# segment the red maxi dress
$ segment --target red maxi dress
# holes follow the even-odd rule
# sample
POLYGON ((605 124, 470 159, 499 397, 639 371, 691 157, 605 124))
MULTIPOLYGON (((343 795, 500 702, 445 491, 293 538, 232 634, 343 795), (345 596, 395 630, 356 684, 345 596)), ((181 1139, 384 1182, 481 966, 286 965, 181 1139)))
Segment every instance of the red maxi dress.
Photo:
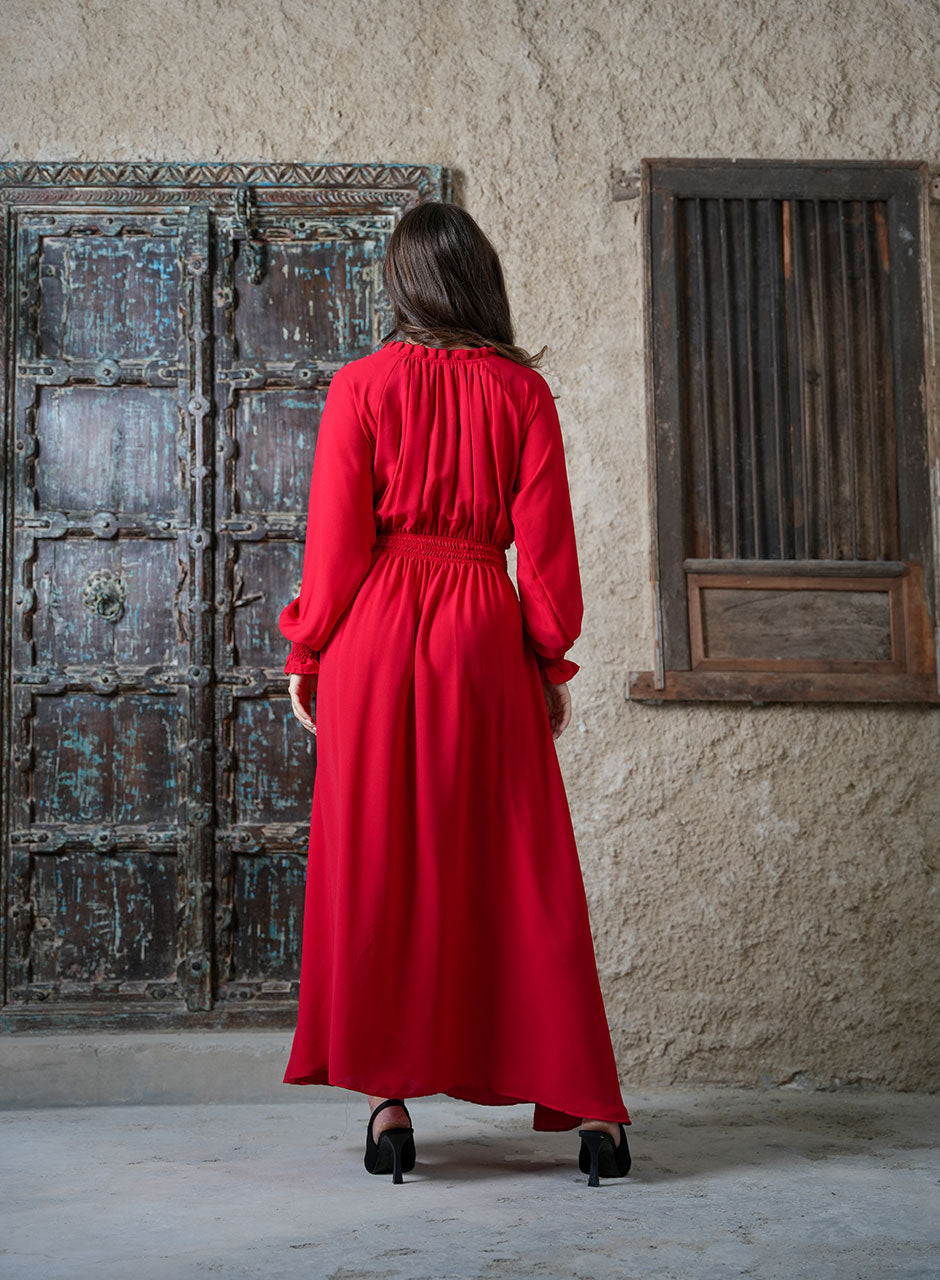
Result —
POLYGON ((580 667, 562 655, 581 631, 583 603, 562 436, 553 397, 541 373, 500 355, 494 347, 443 349, 393 341, 337 370, 326 394, 315 451, 300 594, 279 613, 279 629, 293 645, 284 670, 316 676, 316 761, 303 924, 299 1014, 283 1082, 330 1084, 377 1096, 410 1098, 440 1093, 487 1106, 534 1102, 534 1130, 571 1130, 585 1117, 631 1123, 621 1093, 597 970, 581 866, 541 682, 566 682, 580 667), (517 546, 518 595, 506 567, 505 548, 517 546))

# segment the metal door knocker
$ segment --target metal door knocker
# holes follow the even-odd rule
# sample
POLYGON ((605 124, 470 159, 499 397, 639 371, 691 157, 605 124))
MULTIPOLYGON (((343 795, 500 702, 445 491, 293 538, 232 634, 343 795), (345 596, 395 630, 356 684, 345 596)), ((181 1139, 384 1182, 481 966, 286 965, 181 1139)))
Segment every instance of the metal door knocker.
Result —
POLYGON ((91 575, 82 589, 82 599, 85 606, 93 613, 102 617, 109 622, 115 622, 123 615, 126 591, 123 583, 113 572, 105 570, 98 570, 91 575))

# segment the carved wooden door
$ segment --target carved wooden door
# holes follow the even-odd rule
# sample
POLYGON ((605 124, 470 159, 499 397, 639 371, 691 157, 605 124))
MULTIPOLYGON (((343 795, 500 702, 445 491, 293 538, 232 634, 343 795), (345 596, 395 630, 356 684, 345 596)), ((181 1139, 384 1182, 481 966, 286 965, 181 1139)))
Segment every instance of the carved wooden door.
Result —
POLYGON ((4 564, 5 611, 3 848, 4 972, 3 1030, 75 1026, 288 1025, 295 1009, 315 743, 290 716, 277 613, 299 590, 309 484, 319 415, 333 370, 373 349, 390 324, 379 273, 389 233, 403 210, 422 198, 445 198, 440 168, 398 166, 0 165, 0 189, 6 226, 4 341, 8 359, 4 564))

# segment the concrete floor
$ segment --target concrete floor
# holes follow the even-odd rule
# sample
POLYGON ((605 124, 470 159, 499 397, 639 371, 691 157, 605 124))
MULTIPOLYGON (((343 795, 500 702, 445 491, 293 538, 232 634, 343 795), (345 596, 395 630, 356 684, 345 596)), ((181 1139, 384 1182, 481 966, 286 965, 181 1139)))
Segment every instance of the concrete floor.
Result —
POLYGON ((364 1170, 362 1160, 368 1109, 363 1097, 339 1089, 305 1088, 283 1103, 87 1106, 10 1110, 0 1114, 0 1176, 3 1186, 0 1276, 13 1280, 175 1280, 211 1276, 353 1280, 551 1277, 700 1280, 748 1277, 812 1280, 935 1280, 940 1274, 938 1099, 927 1095, 706 1087, 624 1093, 635 1123, 627 1130, 635 1162, 629 1176, 589 1188, 576 1163, 577 1133, 534 1133, 530 1107, 484 1108, 438 1096, 411 1101, 418 1161, 401 1186, 364 1170))

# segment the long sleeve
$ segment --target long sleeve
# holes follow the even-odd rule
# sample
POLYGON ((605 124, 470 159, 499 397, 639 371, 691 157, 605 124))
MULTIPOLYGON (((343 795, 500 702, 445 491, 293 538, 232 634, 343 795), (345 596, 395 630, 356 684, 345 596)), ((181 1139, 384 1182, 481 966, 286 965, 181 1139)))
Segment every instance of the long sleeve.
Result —
POLYGON ((278 619, 279 630, 293 644, 283 671, 318 676, 320 651, 353 598, 370 565, 375 538, 373 503, 373 446, 357 401, 354 384, 343 366, 332 378, 322 410, 315 449, 310 488, 300 595, 283 608, 278 619))
POLYGON ((578 664, 563 656, 580 633, 584 613, 578 557, 562 435, 557 411, 547 383, 540 374, 532 385, 517 476, 513 488, 511 513, 517 549, 517 577, 525 634, 535 653, 543 683, 565 683, 580 669, 578 664))

